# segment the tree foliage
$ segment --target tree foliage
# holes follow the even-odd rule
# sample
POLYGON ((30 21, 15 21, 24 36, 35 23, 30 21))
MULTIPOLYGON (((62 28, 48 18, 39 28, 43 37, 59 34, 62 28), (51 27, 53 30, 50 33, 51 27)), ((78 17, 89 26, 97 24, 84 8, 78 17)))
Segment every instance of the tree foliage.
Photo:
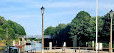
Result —
POLYGON ((8 20, 8 21, 3 18, 5 17, 0 16, 0 38, 7 40, 5 39, 7 39, 6 36, 7 35, 9 39, 13 39, 12 40, 17 38, 19 34, 20 35, 26 35, 26 33, 23 27, 19 24, 17 24, 17 23, 10 20, 8 20), (8 36, 7 34, 6 30, 7 31, 8 31, 8 36), (7 29, 8 29, 9 30, 7 30, 7 29))
MULTIPOLYGON (((96 17, 91 17, 89 13, 84 11, 80 11, 76 16, 71 22, 72 23, 66 24, 68 25, 62 24, 57 25, 59 26, 53 27, 55 29, 51 30, 53 28, 50 27, 46 28, 45 32, 43 32, 47 34, 45 35, 51 34, 49 33, 54 33, 51 35, 53 35, 57 38, 58 38, 62 41, 68 41, 68 39, 72 38, 73 39, 69 41, 71 41, 73 40, 75 35, 77 35, 78 46, 85 46, 86 45, 86 41, 87 42, 95 41, 96 35, 96 17)), ((106 44, 107 43, 108 45, 110 38, 110 17, 108 12, 106 15, 102 16, 98 16, 98 42, 102 42, 106 44)), ((113 27, 113 31, 114 33, 114 29, 113 27)), ((114 20, 114 17, 113 15, 113 19, 114 20)), ((113 20, 113 23, 114 23, 114 21, 113 20)), ((114 25, 113 26, 114 28, 114 25)))
POLYGON ((57 28, 50 26, 46 28, 44 32, 44 35, 55 35, 55 29, 57 28))

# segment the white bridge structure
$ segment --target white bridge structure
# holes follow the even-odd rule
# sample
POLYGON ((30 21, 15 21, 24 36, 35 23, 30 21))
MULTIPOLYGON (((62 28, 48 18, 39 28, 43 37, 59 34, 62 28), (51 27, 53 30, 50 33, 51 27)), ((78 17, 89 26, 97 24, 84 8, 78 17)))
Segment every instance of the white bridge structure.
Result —
MULTIPOLYGON (((19 38, 32 38, 41 39, 42 37, 42 35, 19 35, 19 38)), ((51 35, 44 35, 44 38, 51 38, 51 35)))

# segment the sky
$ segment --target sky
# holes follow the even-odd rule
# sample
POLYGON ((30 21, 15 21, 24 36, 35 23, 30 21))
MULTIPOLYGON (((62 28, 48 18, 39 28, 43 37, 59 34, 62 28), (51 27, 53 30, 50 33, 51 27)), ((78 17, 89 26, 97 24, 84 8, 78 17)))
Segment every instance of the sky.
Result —
MULTIPOLYGON (((44 16, 44 29, 45 29, 50 26, 56 27, 58 24, 63 23, 67 24, 71 22, 74 17, 75 17, 77 13, 81 11, 85 11, 89 13, 91 16, 95 16, 96 14, 96 0, 0 0, 0 16, 2 16, 7 20, 11 20, 20 24, 23 26, 28 36, 29 35, 41 35, 42 31, 41 33, 42 29, 42 21, 41 12, 41 8, 43 5, 45 9, 44 16)), ((98 0, 98 16, 102 16, 109 12, 111 9, 114 10, 114 0, 98 0)))

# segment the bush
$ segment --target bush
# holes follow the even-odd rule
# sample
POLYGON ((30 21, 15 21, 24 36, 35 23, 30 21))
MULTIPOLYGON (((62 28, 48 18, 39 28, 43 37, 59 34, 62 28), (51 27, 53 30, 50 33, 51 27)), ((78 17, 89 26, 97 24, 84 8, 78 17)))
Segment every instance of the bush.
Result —
POLYGON ((92 47, 92 42, 90 42, 92 41, 88 42, 88 47, 92 47))
POLYGON ((106 48, 110 47, 109 46, 109 44, 107 43, 103 43, 103 47, 106 48))

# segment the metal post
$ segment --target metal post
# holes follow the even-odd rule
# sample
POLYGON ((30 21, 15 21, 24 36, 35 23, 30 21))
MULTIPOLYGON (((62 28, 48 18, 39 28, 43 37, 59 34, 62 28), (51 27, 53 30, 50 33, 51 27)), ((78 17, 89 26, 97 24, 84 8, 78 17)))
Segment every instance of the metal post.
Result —
POLYGON ((101 52, 102 53, 102 49, 101 52))
POLYGON ((111 20, 110 29, 110 53, 112 53, 112 18, 111 16, 111 20))
POLYGON ((43 26, 43 13, 42 15, 42 53, 44 53, 44 37, 43 26))
POLYGON ((99 0, 96 0, 96 53, 97 53, 97 49, 98 45, 97 43, 98 39, 97 35, 98 37, 98 27, 97 29, 98 25, 97 13, 98 1, 99 0))
POLYGON ((110 13, 111 20, 110 29, 110 53, 112 53, 112 20, 114 12, 114 11, 111 10, 109 13, 110 13))
POLYGON ((79 48, 79 53, 80 53, 80 46, 79 48))
POLYGON ((41 9, 42 17, 42 53, 44 53, 44 37, 43 26, 43 17, 44 13, 44 9, 43 5, 41 9))

